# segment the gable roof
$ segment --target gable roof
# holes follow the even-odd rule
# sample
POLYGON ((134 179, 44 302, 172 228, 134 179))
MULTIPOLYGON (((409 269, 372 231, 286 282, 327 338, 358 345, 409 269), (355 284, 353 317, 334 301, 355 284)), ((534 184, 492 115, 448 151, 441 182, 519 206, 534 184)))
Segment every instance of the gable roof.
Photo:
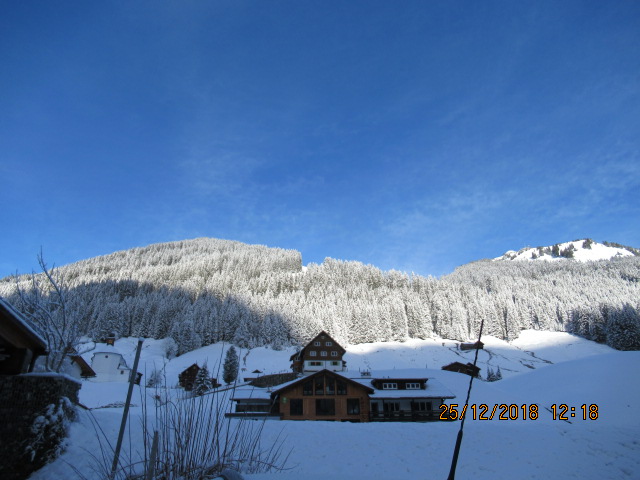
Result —
POLYGON ((309 375, 305 376, 277 386, 279 387, 273 390, 272 396, 280 392, 285 389, 302 382, 306 382, 318 376, 323 375, 327 375, 337 377, 341 380, 358 387, 364 389, 369 393, 375 393, 373 388, 363 384, 337 372, 332 371, 330 370, 324 369, 309 375))
POLYGON ((0 297, 0 337, 4 338, 8 343, 18 348, 26 348, 31 350, 38 355, 43 355, 47 353, 47 343, 31 326, 27 321, 24 316, 17 311, 13 306, 0 297))
POLYGON ((343 355, 346 353, 346 349, 343 347, 332 337, 325 331, 323 330, 314 337, 299 351, 295 353, 290 357, 290 361, 297 359, 302 358, 306 349, 313 346, 313 342, 317 341, 320 337, 324 336, 326 337, 325 342, 327 339, 333 342, 334 345, 338 347, 343 355))
POLYGON ((193 371, 198 371, 202 368, 196 363, 193 363, 193 364, 183 370, 179 375, 180 376, 188 374, 193 371))
POLYGON ((72 363, 76 363, 79 367, 81 371, 81 377, 93 377, 97 376, 96 372, 92 369, 84 359, 84 358, 77 354, 70 355, 70 359, 72 363))

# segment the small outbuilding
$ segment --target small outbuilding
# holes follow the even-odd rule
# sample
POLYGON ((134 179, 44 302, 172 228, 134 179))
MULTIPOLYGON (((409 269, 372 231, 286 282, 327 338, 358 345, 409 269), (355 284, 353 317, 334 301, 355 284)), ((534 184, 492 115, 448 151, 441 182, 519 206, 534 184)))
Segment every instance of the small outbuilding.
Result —
MULTIPOLYGON (((195 363, 181 372, 178 376, 178 382, 180 386, 186 391, 192 391, 195 383, 196 378, 198 374, 202 369, 202 367, 200 367, 195 363)), ((216 388, 220 386, 216 378, 210 378, 210 383, 212 388, 216 388)))
POLYGON ((91 367, 96 375, 94 381, 99 382, 128 382, 131 371, 121 353, 116 352, 114 348, 106 346, 104 350, 93 354, 91 362, 91 367))
POLYGON ((477 341, 472 343, 466 342, 468 343, 462 343, 459 345, 459 349, 464 351, 471 350, 476 350, 483 349, 484 345, 484 343, 480 341, 477 341))
POLYGON ((187 391, 191 391, 195 382, 196 377, 201 368, 195 363, 181 372, 178 376, 179 384, 183 389, 187 391))
POLYGON ((478 377, 480 372, 480 367, 475 366, 471 363, 464 364, 460 362, 454 362, 450 364, 442 367, 440 367, 444 370, 454 372, 463 373, 474 377, 478 377))

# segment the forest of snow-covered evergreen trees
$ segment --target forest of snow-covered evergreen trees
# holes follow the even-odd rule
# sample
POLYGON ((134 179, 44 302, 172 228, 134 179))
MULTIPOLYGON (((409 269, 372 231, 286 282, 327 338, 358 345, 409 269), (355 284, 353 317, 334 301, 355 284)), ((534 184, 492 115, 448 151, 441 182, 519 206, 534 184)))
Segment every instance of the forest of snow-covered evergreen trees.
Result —
MULTIPOLYGON (((120 336, 173 337, 181 353, 218 341, 232 342, 244 348, 270 344, 275 348, 305 342, 323 328, 343 344, 436 337, 464 340, 477 336, 481 319, 485 320, 484 332, 507 340, 516 338, 522 328, 569 331, 620 349, 640 349, 640 256, 583 263, 569 260, 556 262, 513 262, 484 260, 462 266, 449 275, 436 279, 380 269, 363 263, 329 259, 303 268, 300 252, 214 239, 202 239, 152 245, 87 260, 59 268, 69 289, 67 309, 81 317, 81 331, 97 340, 113 332, 120 336)), ((13 278, 0 280, 0 294, 20 309, 13 278)))

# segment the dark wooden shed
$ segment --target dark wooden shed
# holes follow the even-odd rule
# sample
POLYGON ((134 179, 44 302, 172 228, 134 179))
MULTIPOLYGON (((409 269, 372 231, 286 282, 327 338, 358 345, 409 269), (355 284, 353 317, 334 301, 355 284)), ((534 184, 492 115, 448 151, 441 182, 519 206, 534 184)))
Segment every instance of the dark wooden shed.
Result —
POLYGON ((480 341, 475 341, 477 342, 469 343, 461 343, 460 346, 460 350, 465 350, 483 349, 484 345, 484 343, 480 341))
POLYGON ((462 373, 475 377, 479 377, 480 367, 475 366, 471 363, 464 364, 460 362, 454 362, 441 368, 444 370, 455 372, 462 373))

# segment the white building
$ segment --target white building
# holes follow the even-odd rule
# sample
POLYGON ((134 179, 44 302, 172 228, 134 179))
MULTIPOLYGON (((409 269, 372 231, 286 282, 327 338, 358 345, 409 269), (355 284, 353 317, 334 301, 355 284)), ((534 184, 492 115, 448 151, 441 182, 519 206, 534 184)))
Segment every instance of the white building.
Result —
POLYGON ((122 355, 114 350, 107 347, 102 351, 94 353, 91 360, 91 367, 97 376, 92 380, 99 382, 128 382, 131 370, 127 365, 122 355))

